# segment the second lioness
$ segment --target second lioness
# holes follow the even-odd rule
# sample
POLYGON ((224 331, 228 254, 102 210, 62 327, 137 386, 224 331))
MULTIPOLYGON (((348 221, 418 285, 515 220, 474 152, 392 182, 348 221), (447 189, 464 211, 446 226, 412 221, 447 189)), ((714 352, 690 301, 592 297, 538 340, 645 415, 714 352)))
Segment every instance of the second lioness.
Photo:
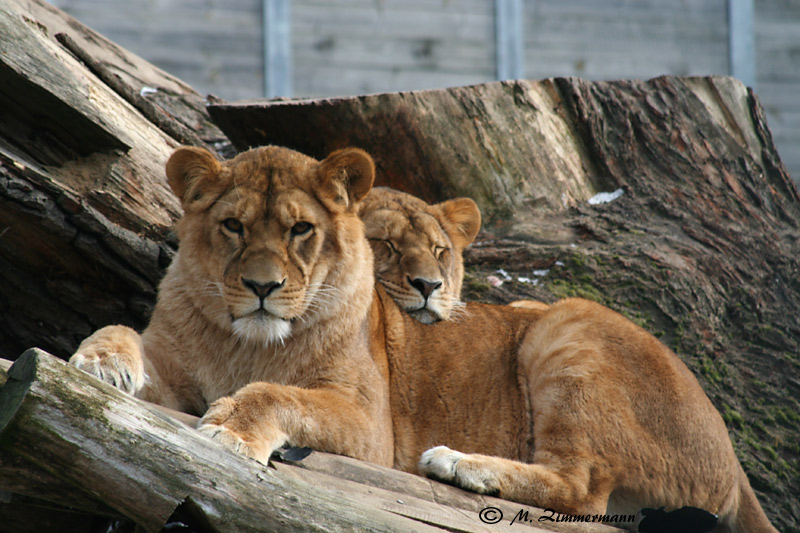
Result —
MULTIPOLYGON (((461 294, 464 275, 463 250, 474 240, 481 226, 481 216, 477 204, 469 198, 457 198, 432 205, 410 194, 384 187, 378 187, 373 189, 360 205, 359 214, 365 225, 365 231, 374 252, 374 266, 376 278, 400 307, 419 322, 429 324, 442 320, 456 320, 465 307, 461 294)), ((543 310, 548 308, 547 304, 532 300, 519 300, 509 304, 514 307, 543 310)))
POLYGON ((475 239, 481 224, 481 215, 476 203, 468 198, 459 198, 432 205, 407 193, 383 187, 376 187, 368 194, 359 208, 359 215, 365 225, 365 231, 374 253, 375 277, 400 307, 420 322, 427 324, 449 319, 465 306, 460 298, 464 273, 462 251, 475 239))

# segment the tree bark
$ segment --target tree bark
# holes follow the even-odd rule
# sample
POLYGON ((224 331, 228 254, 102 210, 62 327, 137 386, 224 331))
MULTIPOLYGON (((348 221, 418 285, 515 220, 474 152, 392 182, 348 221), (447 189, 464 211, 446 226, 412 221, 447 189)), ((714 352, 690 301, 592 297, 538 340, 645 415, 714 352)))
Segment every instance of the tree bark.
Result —
MULTIPOLYGON (((739 176, 738 163, 750 169, 763 169, 765 180, 746 180, 769 204, 781 197, 797 204, 797 192, 780 163, 754 95, 733 78, 682 78, 665 77, 648 82, 626 81, 607 83, 568 79, 503 82, 449 89, 331 99, 222 103, 210 107, 211 116, 239 149, 268 144, 282 144, 319 158, 347 145, 365 148, 375 157, 379 183, 410 192, 433 202, 456 196, 469 196, 477 201, 489 227, 521 226, 519 217, 546 216, 584 203, 597 192, 651 184, 653 176, 629 173, 647 166, 662 175, 674 163, 684 163, 675 169, 690 181, 706 167, 721 163, 719 173, 732 172, 734 182, 739 176)), ((796 210, 783 217, 796 222, 796 210)))
POLYGON ((179 506, 189 499, 214 531, 237 530, 273 530, 299 529, 324 531, 359 528, 426 531, 432 529, 392 514, 362 505, 343 496, 260 466, 257 462, 226 451, 203 436, 140 402, 104 385, 44 352, 30 350, 9 369, 9 379, 0 392, 1 451, 5 454, 19 456, 81 491, 94 495, 121 514, 150 531, 159 531, 179 506))

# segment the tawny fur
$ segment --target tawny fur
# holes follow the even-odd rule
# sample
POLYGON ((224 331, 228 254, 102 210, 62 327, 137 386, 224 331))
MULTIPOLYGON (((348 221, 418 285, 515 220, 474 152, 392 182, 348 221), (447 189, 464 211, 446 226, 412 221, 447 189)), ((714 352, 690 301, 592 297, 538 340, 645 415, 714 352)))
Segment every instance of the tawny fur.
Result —
MULTIPOLYGON (((440 313, 436 318, 452 322, 424 328, 396 311, 391 301, 386 304, 397 467, 454 483, 466 489, 575 514, 635 515, 642 507, 702 507, 722 516, 719 531, 772 531, 736 458, 721 418, 684 364, 661 343, 623 317, 599 305, 581 300, 566 300, 553 305, 521 299, 508 305, 519 311, 477 304, 462 305, 457 313, 440 313)), ((453 249, 453 256, 438 257, 429 250, 432 242, 448 242, 441 234, 465 235, 434 206, 400 191, 375 189, 359 209, 375 254, 376 277, 396 305, 406 311, 417 308, 421 299, 406 280, 423 271, 453 287, 450 294, 460 298, 463 247, 476 235, 481 219, 468 220, 467 209, 459 222, 474 229, 468 241, 453 249), (447 264, 451 257, 458 261, 457 269, 447 264)))
POLYGON ((362 151, 337 152, 321 163, 284 149, 266 148, 247 153, 220 165, 207 153, 192 148, 176 151, 167 167, 172 188, 181 197, 186 213, 178 225, 181 248, 161 287, 153 319, 141 337, 119 325, 103 329, 83 343, 71 361, 146 399, 199 415, 210 404, 199 429, 229 447, 263 461, 285 441, 435 476, 470 489, 566 513, 632 514, 644 507, 696 506, 720 515, 719 531, 773 532, 734 454, 724 423, 686 366, 651 335, 604 306, 579 299, 564 300, 542 310, 472 304, 457 319, 426 326, 408 316, 380 286, 374 288, 369 246, 355 210, 372 183, 372 162, 362 151), (285 283, 264 299, 264 311, 244 279, 285 283), (314 292, 318 283, 333 294, 314 292))

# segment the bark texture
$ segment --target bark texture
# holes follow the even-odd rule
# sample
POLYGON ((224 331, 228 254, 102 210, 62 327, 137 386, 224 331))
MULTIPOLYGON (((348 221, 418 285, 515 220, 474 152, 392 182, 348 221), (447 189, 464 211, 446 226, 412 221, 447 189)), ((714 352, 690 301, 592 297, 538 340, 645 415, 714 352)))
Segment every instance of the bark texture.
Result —
POLYGON ((118 321, 144 327, 163 271, 177 246, 169 232, 180 206, 166 185, 163 168, 168 155, 181 143, 201 144, 211 149, 225 144, 225 137, 211 122, 205 110, 205 99, 185 84, 117 46, 42 0, 9 0, 0 5, 0 259, 0 352, 14 356, 29 346, 37 345, 63 356, 70 352, 78 341, 101 323, 118 321))

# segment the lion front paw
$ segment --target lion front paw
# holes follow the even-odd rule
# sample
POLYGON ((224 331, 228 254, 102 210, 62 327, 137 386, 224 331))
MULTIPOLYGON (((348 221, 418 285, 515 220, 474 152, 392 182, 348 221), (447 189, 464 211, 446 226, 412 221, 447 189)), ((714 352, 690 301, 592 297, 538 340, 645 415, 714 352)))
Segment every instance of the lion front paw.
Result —
POLYGON ((471 456, 451 449, 445 446, 438 446, 428 450, 422 454, 418 467, 420 473, 434 479, 448 483, 481 494, 496 494, 498 490, 496 476, 487 465, 482 465, 480 456, 471 456))
POLYGON ((134 394, 143 388, 146 381, 146 375, 144 371, 143 352, 140 335, 133 330, 124 326, 109 326, 99 330, 83 341, 68 362, 74 366, 96 377, 129 394, 134 394))
POLYGON ((214 402, 198 423, 197 427, 200 432, 231 450, 254 459, 267 465, 271 454, 289 440, 286 434, 268 425, 259 417, 252 416, 237 403, 236 399, 229 397, 225 397, 214 402))

